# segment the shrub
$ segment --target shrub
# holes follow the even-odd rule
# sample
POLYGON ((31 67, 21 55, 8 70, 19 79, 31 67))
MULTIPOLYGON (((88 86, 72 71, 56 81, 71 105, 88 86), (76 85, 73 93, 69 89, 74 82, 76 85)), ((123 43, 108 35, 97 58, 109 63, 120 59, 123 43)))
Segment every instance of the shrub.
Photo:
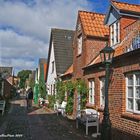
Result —
POLYGON ((70 92, 68 95, 67 99, 66 112, 67 113, 70 115, 73 113, 73 106, 74 100, 74 96, 73 92, 70 92))
POLYGON ((84 109, 86 104, 87 96, 88 89, 86 84, 84 80, 78 80, 76 83, 76 88, 78 93, 79 93, 81 97, 80 106, 81 104, 81 109, 84 109))
POLYGON ((64 101, 65 97, 66 88, 65 84, 61 81, 57 81, 56 86, 56 94, 57 92, 56 96, 56 100, 58 100, 61 105, 62 101, 64 101))
POLYGON ((48 107, 53 109, 55 102, 55 95, 48 95, 48 99, 49 103, 48 107))

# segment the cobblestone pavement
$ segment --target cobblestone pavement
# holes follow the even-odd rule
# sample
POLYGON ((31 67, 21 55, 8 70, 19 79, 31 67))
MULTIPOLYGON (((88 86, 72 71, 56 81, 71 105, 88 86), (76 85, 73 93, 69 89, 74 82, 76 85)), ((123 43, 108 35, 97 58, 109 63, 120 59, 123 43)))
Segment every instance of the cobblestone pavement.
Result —
POLYGON ((80 126, 82 127, 80 129, 76 129, 75 126, 75 121, 67 119, 67 118, 60 115, 58 117, 54 112, 49 109, 45 108, 39 108, 34 105, 32 109, 28 110, 26 108, 26 102, 23 96, 22 96, 18 99, 12 100, 11 103, 11 107, 8 114, 5 116, 6 118, 0 128, 0 140, 94 140, 94 139, 91 135, 93 131, 92 132, 92 128, 89 129, 89 136, 85 136, 85 127, 80 126))

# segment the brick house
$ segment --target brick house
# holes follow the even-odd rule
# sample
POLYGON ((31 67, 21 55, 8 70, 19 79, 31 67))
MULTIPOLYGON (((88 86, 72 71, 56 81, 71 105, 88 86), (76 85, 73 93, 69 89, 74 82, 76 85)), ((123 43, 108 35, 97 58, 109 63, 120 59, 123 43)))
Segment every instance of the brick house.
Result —
MULTIPOLYGON (((108 41, 108 37, 105 35, 109 35, 109 29, 108 27, 104 25, 103 20, 104 22, 105 15, 97 13, 83 11, 79 11, 78 14, 78 18, 77 20, 76 31, 73 46, 73 51, 74 55, 73 62, 73 80, 77 80, 81 79, 86 81, 86 82, 88 86, 88 74, 87 77, 84 73, 84 72, 83 68, 90 64, 92 61, 92 60, 96 59, 101 49, 105 46, 105 42, 108 41)), ((74 106, 74 110, 73 115, 76 116, 76 113, 79 108, 80 99, 78 93, 77 94, 75 90, 75 94, 74 101, 75 99, 74 106)), ((92 91, 91 90, 89 97, 89 99, 87 99, 87 106, 89 107, 93 107, 94 103, 95 103, 96 99, 94 99, 92 91)), ((92 88, 93 84, 93 79, 91 79, 95 77, 90 77, 89 82, 89 83, 92 88)))
POLYGON ((61 80, 64 81, 72 80, 73 74, 73 63, 66 71, 65 73, 60 76, 61 80))
MULTIPOLYGON (((140 6, 132 4, 111 1, 108 12, 105 17, 102 15, 96 13, 84 12, 79 12, 77 24, 75 40, 74 47, 74 59, 73 64, 74 68, 73 75, 75 80, 80 79, 84 79, 89 87, 89 92, 86 106, 92 108, 96 108, 100 112, 102 121, 102 116, 104 105, 105 97, 104 92, 105 76, 105 72, 99 56, 99 52, 105 45, 105 41, 107 41, 105 35, 109 34, 109 43, 111 47, 115 49, 115 55, 113 63, 111 69, 111 73, 109 87, 109 105, 110 117, 112 125, 112 139, 114 140, 123 139, 138 140, 140 137, 140 54, 140 23, 139 19, 140 15, 140 6), (79 45, 80 39, 80 35, 80 31, 82 36, 81 46, 79 45), (109 26, 109 33, 107 27, 105 25, 109 26), (89 16, 92 15, 92 18, 89 16), (95 22, 95 24, 92 23, 95 22)), ((74 114, 76 114, 77 100, 77 94, 75 94, 75 99, 74 114)))
POLYGON ((11 92, 14 86, 13 87, 15 80, 16 82, 16 78, 12 76, 12 74, 13 68, 11 67, 0 67, 0 100, 3 99, 8 99, 12 97, 12 93, 11 92))

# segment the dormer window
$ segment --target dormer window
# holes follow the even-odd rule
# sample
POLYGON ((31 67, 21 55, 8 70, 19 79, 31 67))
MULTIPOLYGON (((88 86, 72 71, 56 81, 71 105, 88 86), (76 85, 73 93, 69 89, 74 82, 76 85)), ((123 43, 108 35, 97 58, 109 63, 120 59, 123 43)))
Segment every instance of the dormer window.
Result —
POLYGON ((110 38, 111 46, 116 45, 118 42, 119 44, 120 38, 120 26, 118 21, 117 21, 111 25, 110 28, 110 36, 111 34, 110 38))
POLYGON ((77 39, 77 44, 78 42, 77 46, 78 45, 77 49, 77 53, 79 56, 82 52, 82 33, 77 39))

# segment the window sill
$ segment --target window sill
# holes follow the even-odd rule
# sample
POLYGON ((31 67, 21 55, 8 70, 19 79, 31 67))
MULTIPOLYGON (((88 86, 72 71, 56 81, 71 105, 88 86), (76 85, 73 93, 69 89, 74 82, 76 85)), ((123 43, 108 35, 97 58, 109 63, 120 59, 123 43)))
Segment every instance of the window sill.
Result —
POLYGON ((99 107, 98 110, 99 112, 103 112, 104 111, 104 107, 99 107))
POLYGON ((125 112, 127 113, 123 113, 121 116, 125 118, 130 119, 136 121, 140 121, 140 114, 131 113, 125 112))
POLYGON ((121 42, 117 42, 117 43, 111 45, 111 46, 113 49, 117 48, 120 43, 121 42))
POLYGON ((91 108, 96 109, 95 104, 89 103, 87 103, 86 106, 87 108, 91 108))

